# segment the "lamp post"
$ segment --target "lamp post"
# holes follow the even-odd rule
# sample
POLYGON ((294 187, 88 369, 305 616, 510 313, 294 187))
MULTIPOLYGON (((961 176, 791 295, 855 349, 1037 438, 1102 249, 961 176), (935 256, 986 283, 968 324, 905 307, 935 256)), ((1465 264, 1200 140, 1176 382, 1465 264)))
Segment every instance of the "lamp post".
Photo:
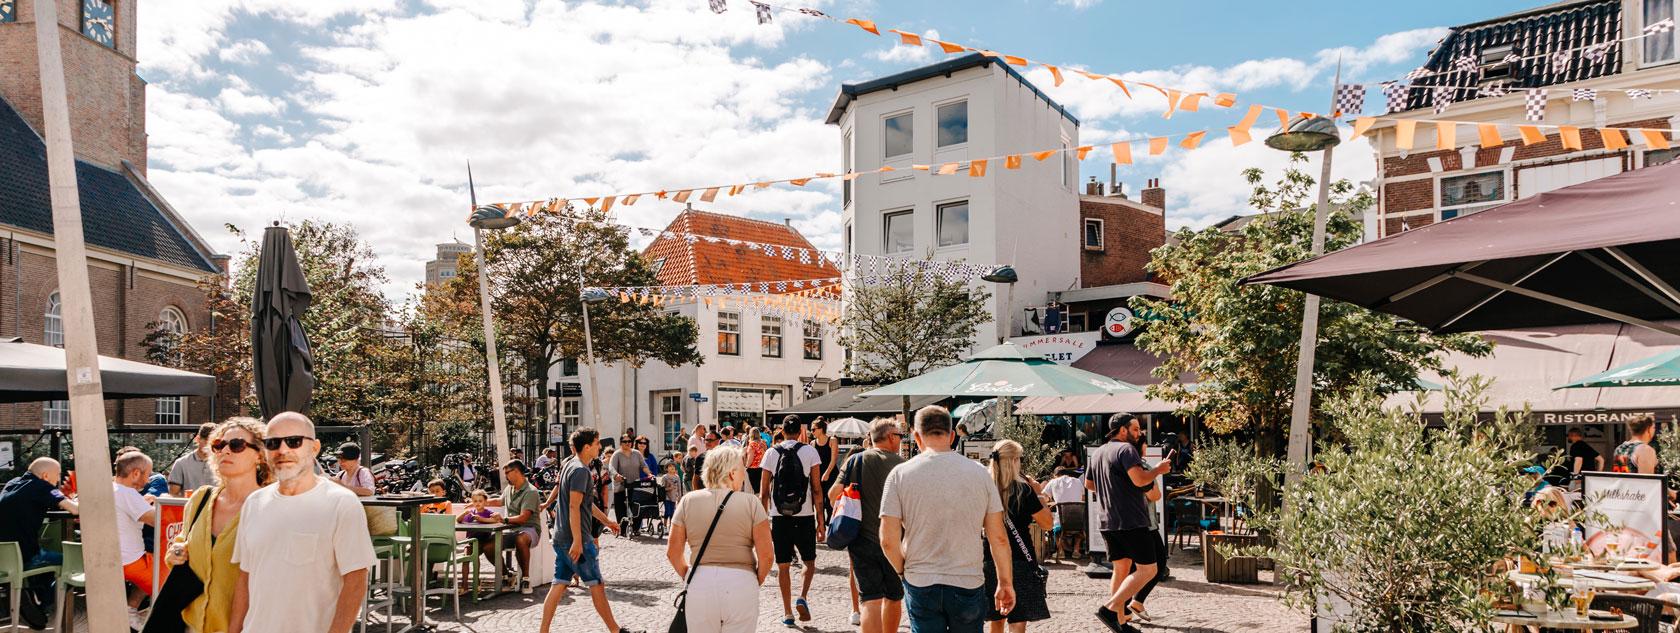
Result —
MULTIPOLYGON (((981 281, 1004 285, 1006 294, 1003 308, 1006 313, 1004 321, 1004 330, 998 341, 1001 345, 1013 332, 1013 289, 1019 278, 1017 271, 1010 265, 1001 265, 981 277, 981 281)), ((1008 417, 1013 414, 1013 398, 1006 395, 1000 397, 1003 414, 1008 417)), ((908 396, 904 396, 904 407, 908 410, 908 396)))
MULTIPOLYGON (((512 227, 520 224, 520 219, 495 206, 476 206, 476 193, 472 192, 472 200, 475 207, 469 223, 474 228, 475 250, 487 360, 495 447, 497 452, 497 468, 511 460, 503 400, 502 385, 488 284, 488 273, 485 262, 483 234, 484 230, 498 230, 512 227)), ((469 168, 469 190, 473 188, 469 168)))
MULTIPOLYGON (((598 433, 601 429, 600 414, 599 409, 601 404, 597 397, 596 384, 595 358, 593 353, 592 332, 588 304, 608 301, 609 295, 605 290, 598 288, 589 288, 581 291, 581 304, 586 346, 586 360, 589 369, 587 378, 591 407, 591 416, 592 422, 598 433)), ((582 285, 582 279, 580 270, 580 289, 582 285)))
MULTIPOLYGON (((1313 378, 1320 306, 1320 296, 1308 293, 1305 297, 1295 385, 1287 448, 1288 467, 1285 474, 1285 487, 1293 486, 1305 471, 1310 439, 1310 407, 1313 391, 1313 378)), ((1322 151, 1321 168, 1311 241, 1312 256, 1323 254, 1329 205, 1329 193, 1333 148, 1341 141, 1334 121, 1323 116, 1295 119, 1286 129, 1281 129, 1265 141, 1266 146, 1283 151, 1296 152, 1322 151)))

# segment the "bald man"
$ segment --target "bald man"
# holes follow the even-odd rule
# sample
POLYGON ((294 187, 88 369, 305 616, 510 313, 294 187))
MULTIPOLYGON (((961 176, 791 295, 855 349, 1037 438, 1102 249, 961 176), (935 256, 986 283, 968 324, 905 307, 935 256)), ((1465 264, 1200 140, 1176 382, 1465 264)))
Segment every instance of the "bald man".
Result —
POLYGON ((315 473, 313 466, 321 448, 313 423, 303 414, 286 412, 269 419, 262 450, 274 473, 275 483, 251 494, 242 506, 238 539, 231 559, 240 569, 230 616, 230 633, 349 633, 356 619, 367 584, 368 571, 376 562, 363 508, 356 494, 315 473))
POLYGON ((62 564, 62 553, 39 548, 39 537, 47 512, 59 508, 74 514, 78 512, 77 503, 64 495, 58 490, 61 474, 61 464, 50 457, 40 457, 31 462, 28 472, 7 482, 0 490, 0 542, 10 541, 18 543, 26 569, 62 564))

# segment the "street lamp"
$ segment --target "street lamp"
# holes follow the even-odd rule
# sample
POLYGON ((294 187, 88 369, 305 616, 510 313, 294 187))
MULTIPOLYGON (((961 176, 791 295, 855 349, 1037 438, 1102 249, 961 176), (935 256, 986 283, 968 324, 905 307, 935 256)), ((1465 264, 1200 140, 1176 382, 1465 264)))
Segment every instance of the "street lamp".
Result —
MULTIPOLYGON (((1320 297, 1309 292, 1305 297, 1295 385, 1287 448, 1288 467, 1285 482, 1286 487, 1293 486, 1305 471, 1310 439, 1310 407, 1313 391, 1313 376, 1320 309, 1320 297)), ((1265 140, 1265 144, 1275 149, 1293 152, 1322 151, 1322 164, 1312 234, 1311 252, 1314 257, 1323 254, 1329 203, 1329 190, 1333 149, 1340 141, 1335 122, 1327 117, 1315 116, 1295 120, 1265 140)))
POLYGON ((1003 308, 1005 312, 1004 330, 999 338, 999 343, 1004 342, 1012 333, 1013 310, 1012 305, 1013 290, 1014 284, 1019 281, 1018 272, 1010 265, 1001 265, 981 277, 982 281, 1006 285, 1006 296, 1003 308))
MULTIPOLYGON (((585 288, 581 294, 581 302, 583 322, 585 331, 586 353, 588 368, 588 383, 592 423, 597 431, 601 431, 600 410, 601 403, 598 398, 596 387, 596 375, 595 358, 593 353, 592 334, 588 305, 607 301, 611 297, 608 292, 600 288, 585 288)), ((580 269, 579 277, 580 285, 582 280, 580 269)))
POLYGON ((488 284, 488 273, 485 262, 483 234, 484 230, 501 230, 520 224, 519 217, 495 206, 478 206, 469 164, 469 191, 474 208, 468 224, 474 228, 475 250, 487 360, 493 425, 493 439, 497 453, 497 468, 511 460, 503 400, 502 385, 488 284))

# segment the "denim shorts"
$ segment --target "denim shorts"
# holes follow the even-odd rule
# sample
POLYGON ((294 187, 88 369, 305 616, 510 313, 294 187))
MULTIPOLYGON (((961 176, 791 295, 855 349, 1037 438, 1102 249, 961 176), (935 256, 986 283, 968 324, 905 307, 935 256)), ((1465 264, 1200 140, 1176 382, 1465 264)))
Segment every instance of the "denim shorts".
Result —
POLYGON ((981 633, 985 625, 985 619, 991 605, 990 596, 986 595, 984 587, 968 589, 945 585, 932 585, 920 588, 905 581, 906 614, 909 620, 912 633, 931 631, 954 633, 981 633))
POLYGON ((575 561, 569 558, 567 550, 569 545, 563 547, 556 541, 555 583, 563 585, 570 583, 573 577, 578 578, 583 586, 590 587, 603 584, 602 578, 597 558, 597 549, 595 544, 587 542, 583 545, 581 558, 575 561))

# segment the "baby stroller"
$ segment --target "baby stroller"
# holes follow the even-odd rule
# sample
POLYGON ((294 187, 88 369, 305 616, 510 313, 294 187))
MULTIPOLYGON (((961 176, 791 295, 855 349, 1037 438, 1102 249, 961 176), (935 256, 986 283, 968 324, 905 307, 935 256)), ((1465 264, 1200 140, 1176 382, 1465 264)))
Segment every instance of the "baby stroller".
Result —
POLYGON ((631 517, 631 525, 637 534, 663 537, 668 530, 661 519, 663 491, 653 479, 627 483, 625 493, 629 495, 628 507, 631 517))

